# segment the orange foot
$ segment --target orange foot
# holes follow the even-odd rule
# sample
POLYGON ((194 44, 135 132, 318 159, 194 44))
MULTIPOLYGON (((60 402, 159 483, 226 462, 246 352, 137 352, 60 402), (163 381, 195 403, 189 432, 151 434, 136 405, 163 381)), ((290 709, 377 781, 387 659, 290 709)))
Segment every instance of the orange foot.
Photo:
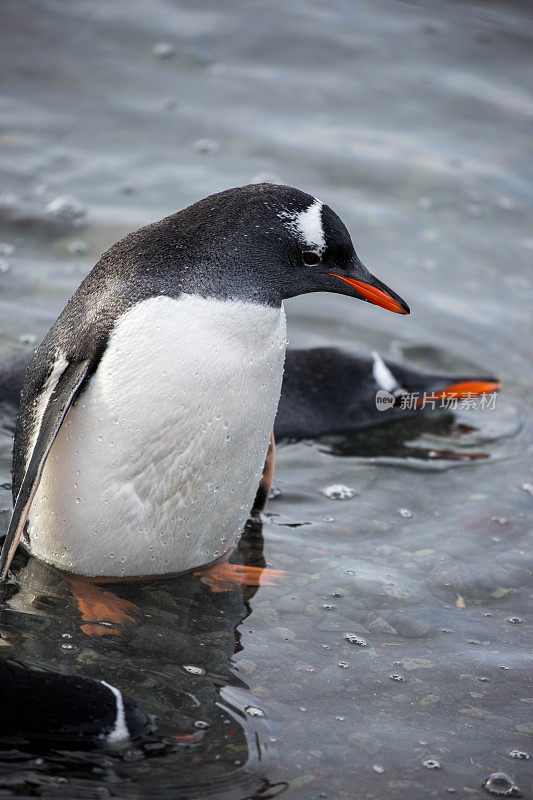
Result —
POLYGON ((96 584, 78 579, 69 578, 69 582, 73 594, 76 599, 82 619, 90 623, 81 626, 81 631, 90 636, 115 635, 122 636, 122 630, 114 626, 135 623, 134 613, 139 609, 135 604, 101 588, 96 584))
POLYGON ((280 570, 234 564, 223 561, 200 571, 193 572, 195 576, 200 576, 200 581, 209 586, 212 592, 216 593, 234 591, 241 586, 255 586, 266 585, 273 586, 278 585, 274 579, 285 574, 280 570))

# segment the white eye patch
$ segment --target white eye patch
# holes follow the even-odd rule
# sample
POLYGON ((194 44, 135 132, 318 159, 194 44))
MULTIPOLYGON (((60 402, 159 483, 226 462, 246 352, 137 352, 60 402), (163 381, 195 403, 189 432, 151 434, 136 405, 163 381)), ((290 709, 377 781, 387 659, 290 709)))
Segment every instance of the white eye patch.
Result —
POLYGON ((321 213, 323 205, 321 201, 317 199, 304 211, 298 212, 283 211, 278 215, 291 232, 296 234, 306 248, 321 255, 323 254, 326 248, 325 236, 322 223, 322 217, 321 213))

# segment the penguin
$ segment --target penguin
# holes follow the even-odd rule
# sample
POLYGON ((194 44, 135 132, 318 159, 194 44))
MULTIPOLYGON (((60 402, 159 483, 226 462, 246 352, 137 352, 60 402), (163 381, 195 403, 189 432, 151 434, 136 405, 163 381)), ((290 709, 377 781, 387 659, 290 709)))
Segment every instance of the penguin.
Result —
POLYGON ((333 347, 319 347, 307 349, 288 350, 280 400, 274 428, 276 441, 312 438, 342 433, 348 433, 414 416, 425 411, 437 411, 444 408, 452 410, 460 398, 488 395, 501 389, 502 383, 494 376, 455 376, 421 371, 410 365, 383 358, 376 352, 370 354, 352 353, 333 347), (380 392, 389 398, 389 404, 383 407, 377 401, 380 392))
POLYGON ((65 749, 83 749, 95 746, 118 746, 151 730, 152 724, 143 709, 133 700, 126 696, 116 687, 104 681, 30 669, 13 661, 0 659, 0 697, 2 712, 0 720, 0 742, 21 747, 27 744, 65 749))
POLYGON ((256 184, 223 191, 128 235, 108 250, 81 284, 36 351, 25 378, 15 434, 12 475, 14 508, 0 559, 0 576, 3 581, 24 531, 23 544, 32 555, 68 573, 102 579, 146 578, 178 573, 214 563, 233 548, 252 505, 269 444, 281 388, 286 345, 286 326, 283 301, 299 294, 325 291, 347 295, 405 315, 410 309, 402 298, 369 272, 359 259, 345 225, 329 207, 309 194, 287 186, 256 184))

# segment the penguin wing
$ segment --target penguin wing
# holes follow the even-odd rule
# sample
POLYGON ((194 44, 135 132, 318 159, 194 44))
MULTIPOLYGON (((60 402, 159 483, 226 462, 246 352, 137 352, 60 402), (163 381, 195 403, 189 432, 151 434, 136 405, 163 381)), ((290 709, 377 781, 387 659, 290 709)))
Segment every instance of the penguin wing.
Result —
POLYGON ((4 581, 8 570, 20 540, 25 523, 42 475, 43 469, 52 446, 68 411, 75 399, 88 375, 93 359, 89 358, 81 361, 65 362, 52 390, 40 419, 34 439, 32 451, 28 454, 27 467, 15 501, 13 513, 0 556, 0 581, 4 581))

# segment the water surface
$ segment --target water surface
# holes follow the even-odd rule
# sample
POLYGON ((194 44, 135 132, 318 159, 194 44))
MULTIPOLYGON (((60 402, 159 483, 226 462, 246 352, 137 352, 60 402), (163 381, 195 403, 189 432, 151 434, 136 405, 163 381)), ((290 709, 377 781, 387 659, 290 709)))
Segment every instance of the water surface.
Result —
MULTIPOLYGON (((137 2, 94 0, 78 3, 5 0, 2 6, 4 92, 1 98, 1 190, 0 254, 0 355, 36 344, 95 260, 121 235, 219 189, 269 178, 300 187, 328 202, 346 221, 363 262, 409 301, 413 313, 405 319, 347 298, 318 295, 287 302, 291 345, 333 344, 378 351, 433 370, 497 374, 505 384, 493 410, 461 410, 455 418, 420 419, 355 435, 281 446, 277 453, 276 489, 263 529, 248 529, 241 559, 283 571, 272 587, 215 594, 191 576, 112 590, 139 607, 137 622, 115 635, 88 637, 70 589, 55 571, 20 555, 1 615, 1 645, 25 664, 108 679, 136 698, 157 719, 155 734, 116 753, 1 753, 4 796, 260 798, 403 799, 486 796, 480 784, 493 771, 505 771, 529 797, 531 761, 510 758, 510 750, 531 751, 532 724, 527 602, 531 584, 531 377, 531 179, 527 153, 533 110, 527 79, 531 48, 531 14, 525 4, 488 2, 317 1, 137 2), (329 500, 320 490, 341 482, 355 491, 348 501, 329 500)), ((1 526, 8 527, 10 436, 5 430, 0 437, 1 526)))

